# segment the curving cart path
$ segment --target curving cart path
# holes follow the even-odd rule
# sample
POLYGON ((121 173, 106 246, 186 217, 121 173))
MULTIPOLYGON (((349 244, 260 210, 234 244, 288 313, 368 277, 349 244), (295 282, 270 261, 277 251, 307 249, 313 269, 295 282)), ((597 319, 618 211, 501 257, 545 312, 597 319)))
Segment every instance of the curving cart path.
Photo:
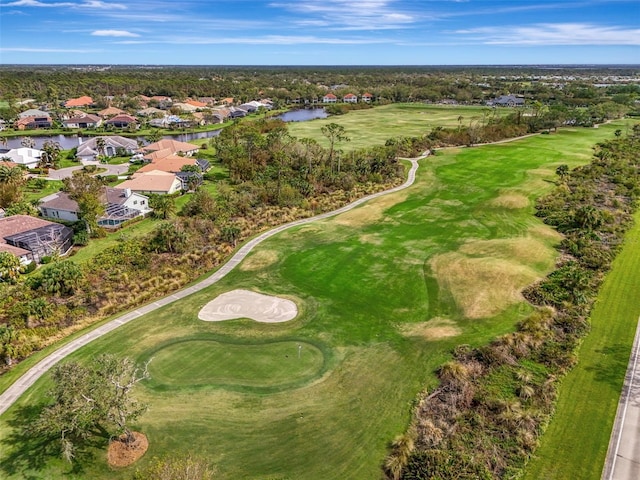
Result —
POLYGON ((339 209, 278 226, 255 237, 242 246, 224 265, 213 274, 202 281, 122 315, 71 341, 43 359, 25 373, 0 395, 0 416, 14 404, 17 399, 45 373, 62 359, 94 340, 139 317, 186 297, 216 283, 230 272, 259 244, 265 240, 287 229, 334 216, 348 211, 362 204, 375 198, 402 190, 414 184, 418 167, 418 161, 428 156, 428 152, 414 159, 408 159, 411 163, 411 167, 408 173, 407 179, 403 184, 393 188, 363 197, 339 209))

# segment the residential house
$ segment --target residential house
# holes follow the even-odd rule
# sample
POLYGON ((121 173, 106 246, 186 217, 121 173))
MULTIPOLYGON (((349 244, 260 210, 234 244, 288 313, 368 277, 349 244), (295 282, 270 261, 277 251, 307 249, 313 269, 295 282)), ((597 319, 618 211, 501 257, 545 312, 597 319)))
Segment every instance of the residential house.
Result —
POLYGON ((170 97, 157 95, 150 98, 149 102, 154 102, 156 103, 158 108, 163 109, 167 109, 171 106, 173 102, 171 98, 170 97))
POLYGON ((104 125, 109 125, 118 128, 126 128, 132 125, 137 126, 137 119, 130 115, 122 113, 106 121, 104 125))
POLYGON ((127 155, 135 153, 139 147, 135 140, 119 136, 113 136, 102 136, 94 137, 80 144, 77 150, 76 157, 84 161, 95 161, 99 155, 104 155, 108 157, 115 157, 120 151, 127 155), (101 152, 99 146, 99 138, 105 142, 101 152))
POLYGON ((163 140, 141 147, 140 152, 147 154, 165 149, 170 150, 170 153, 176 154, 181 153, 187 156, 191 156, 199 152, 199 147, 193 144, 169 139, 161 139, 163 140))
POLYGON ((230 110, 227 108, 223 107, 219 107, 211 111, 212 123, 222 123, 228 119, 230 115, 230 110))
POLYGON ((51 118, 49 115, 40 117, 33 116, 21 118, 14 123, 14 127, 19 130, 47 128, 51 128, 53 123, 51 118))
POLYGON ((334 94, 330 93, 328 93, 322 98, 322 102, 325 103, 335 103, 337 102, 337 98, 334 94))
POLYGON ((363 102, 368 103, 372 102, 374 97, 373 96, 372 94, 368 93, 364 93, 361 98, 363 102))
POLYGON ((247 111, 241 108, 233 106, 229 107, 229 118, 233 119, 247 117, 245 116, 249 113, 247 111))
POLYGON ((155 118, 149 121, 149 125, 154 127, 161 128, 179 128, 183 127, 187 128, 191 126, 191 122, 187 120, 183 119, 176 115, 166 115, 161 118, 155 118))
POLYGON ((226 97, 228 98, 223 98, 221 101, 222 104, 228 106, 232 105, 234 102, 234 98, 232 97, 226 97))
POLYGON ((111 106, 109 107, 104 109, 98 112, 98 115, 105 119, 111 117, 122 114, 126 113, 126 112, 116 107, 111 106))
POLYGON ((21 119, 29 117, 50 117, 49 113, 45 111, 37 109, 29 109, 25 111, 18 114, 18 118, 21 119))
POLYGON ((182 189, 182 182, 175 174, 156 170, 136 175, 120 184, 117 187, 121 189, 129 189, 134 192, 145 194, 172 194, 178 192, 182 189))
POLYGON ((80 128, 84 129, 91 128, 96 128, 102 125, 102 118, 96 115, 88 114, 84 114, 83 116, 73 117, 62 121, 63 126, 67 128, 80 128))
POLYGON ((216 103, 216 101, 214 97, 199 97, 198 100, 199 102, 203 103, 207 106, 214 106, 216 103))
POLYGON ((358 102, 358 98, 355 94, 349 93, 343 97, 343 102, 348 103, 356 103, 358 102))
POLYGON ((26 147, 21 147, 13 149, 0 149, 0 159, 7 160, 19 165, 23 165, 28 168, 32 169, 37 167, 41 157, 44 152, 42 150, 26 147))
POLYGON ((525 100, 523 97, 512 95, 503 95, 487 102, 487 105, 492 106, 499 106, 516 107, 525 105, 525 100))
POLYGON ((185 103, 194 107, 196 107, 196 109, 200 110, 208 107, 208 104, 204 102, 195 100, 187 100, 183 103, 185 103))
POLYGON ((187 103, 178 102, 173 104, 173 107, 180 109, 183 112, 187 113, 191 113, 196 111, 200 108, 187 103))
POLYGON ((93 105, 94 102, 92 98, 88 96, 84 96, 76 98, 70 99, 64 103, 65 108, 85 107, 93 105))
POLYGON ((69 251, 73 244, 73 230, 64 225, 25 215, 15 215, 7 217, 0 218, 0 251, 8 252, 18 257, 23 264, 34 262, 40 262, 43 257, 56 254, 63 255, 69 251))
MULTIPOLYGON (((108 228, 117 228, 127 221, 151 212, 149 205, 148 197, 126 189, 105 187, 100 197, 100 201, 105 207, 105 213, 98 220, 98 225, 108 228)), ((59 192, 48 197, 40 203, 39 210, 44 217, 69 221, 76 221, 80 220, 78 203, 65 192, 59 192)))
POLYGON ((165 111, 154 107, 147 107, 135 113, 140 116, 151 117, 163 116, 165 115, 165 111))

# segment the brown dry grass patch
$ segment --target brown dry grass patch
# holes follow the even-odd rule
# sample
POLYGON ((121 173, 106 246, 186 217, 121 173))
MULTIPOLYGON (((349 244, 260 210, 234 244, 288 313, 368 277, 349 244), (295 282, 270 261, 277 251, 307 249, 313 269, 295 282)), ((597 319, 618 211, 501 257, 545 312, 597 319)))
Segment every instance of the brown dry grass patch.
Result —
POLYGON ((445 338, 456 336, 462 333, 462 331, 453 320, 437 317, 426 322, 422 322, 414 324, 404 324, 399 327, 400 332, 404 335, 410 337, 419 337, 429 341, 433 341, 445 338))
POLYGON ((149 445, 147 437, 143 434, 139 432, 132 432, 135 439, 132 443, 128 444, 124 442, 124 435, 110 442, 107 455, 109 467, 116 468, 125 467, 134 463, 142 457, 147 450, 149 445))
POLYGON ((488 202, 491 206, 512 209, 519 209, 528 207, 530 203, 529 199, 525 196, 521 194, 515 193, 505 193, 488 202))
POLYGON ((359 227, 371 224, 379 221, 384 218, 384 212, 391 207, 405 200, 408 194, 407 189, 395 193, 383 196, 366 203, 365 205, 337 216, 334 220, 336 224, 351 227, 359 227))
POLYGON ((563 235, 553 228, 547 225, 542 224, 529 228, 529 233, 533 236, 554 241, 555 242, 559 242, 563 239, 563 235))
POLYGON ((471 241, 461 246, 459 252, 471 256, 477 256, 498 258, 517 261, 516 262, 531 266, 541 263, 547 263, 551 268, 555 254, 555 250, 542 241, 529 236, 513 238, 471 241))
POLYGON ((454 301, 465 317, 472 319, 486 318, 496 315, 511 305, 523 301, 521 290, 541 277, 531 268, 513 261, 497 258, 470 258, 458 252, 451 252, 434 257, 429 263, 441 289, 450 292, 454 301))
POLYGON ((278 252, 273 250, 261 249, 256 251, 250 256, 245 259, 239 266, 239 270, 244 271, 256 271, 270 266, 276 263, 279 259, 278 252))

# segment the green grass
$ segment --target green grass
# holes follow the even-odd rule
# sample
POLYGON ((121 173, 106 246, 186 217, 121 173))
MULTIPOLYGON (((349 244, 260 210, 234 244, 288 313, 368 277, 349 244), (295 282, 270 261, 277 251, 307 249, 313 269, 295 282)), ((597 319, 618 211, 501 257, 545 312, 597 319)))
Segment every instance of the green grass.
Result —
POLYGON ((36 183, 37 179, 30 179, 27 184, 24 190, 24 197, 26 201, 32 202, 57 192, 62 188, 63 182, 59 180, 45 180, 46 183, 43 182, 44 188, 37 188, 36 183))
POLYGON ((108 248, 117 244, 123 238, 134 238, 144 236, 153 230, 158 224, 157 220, 150 218, 146 218, 142 220, 128 225, 123 228, 114 232, 107 233, 107 236, 103 238, 91 239, 87 246, 82 247, 69 257, 72 260, 81 263, 87 262, 101 252, 108 248))
MULTIPOLYGON (((150 451, 139 463, 142 467, 155 455, 192 452, 218 465, 219 478, 340 479, 378 478, 389 441, 406 429, 417 393, 436 384, 435 369, 450 357, 451 348, 462 343, 480 345, 512 329, 531 307, 516 299, 492 314, 474 319, 464 317, 466 298, 431 272, 431 259, 448 253, 475 260, 469 246, 484 248, 483 265, 499 265, 503 276, 523 269, 541 276, 552 268, 554 253, 549 248, 557 241, 533 214, 533 199, 550 189, 558 163, 577 165, 589 160, 592 145, 614 134, 616 123, 597 129, 575 129, 501 145, 447 151, 422 161, 416 184, 410 189, 373 201, 347 214, 287 231, 264 242, 242 264, 219 283, 124 326, 77 352, 71 357, 83 362, 102 352, 118 353, 142 361, 153 357, 154 378, 140 386, 137 395, 151 406, 135 427, 149 435, 150 451), (197 319, 198 310, 217 295, 239 287, 295 299, 301 312, 296 320, 282 324, 260 324, 252 321, 204 322, 197 319), (434 317, 444 318, 459 330, 458 335, 438 337, 434 317), (506 259, 503 247, 524 240, 534 242, 536 255, 509 248, 513 255, 506 259), (526 201, 518 209, 495 201, 510 194, 526 201), (313 357, 290 358, 299 343, 313 357), (223 355, 232 352, 229 362, 223 355)), ((104 440, 80 452, 76 469, 47 454, 35 439, 19 435, 19 426, 29 422, 34 406, 42 402, 48 379, 44 377, 0 419, 0 475, 9 478, 131 478, 133 467, 112 473, 104 463, 104 440)), ((501 294, 480 270, 468 272, 482 293, 501 294)), ((27 366, 18 365, 13 378, 27 366)))
POLYGON ((384 144, 387 139, 404 136, 420 136, 430 132, 435 126, 454 127, 460 124, 458 119, 462 116, 461 125, 467 125, 471 122, 481 122, 484 116, 489 119, 493 114, 501 116, 513 112, 510 108, 492 109, 486 107, 464 106, 446 106, 430 105, 418 103, 392 104, 363 110, 351 111, 347 114, 304 122, 292 122, 288 124, 289 130, 292 135, 299 138, 309 137, 316 140, 327 148, 328 142, 321 132, 321 127, 330 123, 336 123, 344 126, 347 135, 352 141, 339 144, 338 148, 348 151, 380 144, 384 144))
POLYGON ((640 291, 637 287, 640 276, 640 211, 635 217, 635 226, 627 235, 624 246, 606 279, 591 317, 591 331, 579 349, 579 363, 562 381, 555 415, 542 439, 541 446, 527 467, 525 478, 531 480, 600 479, 631 350, 640 312, 640 291))

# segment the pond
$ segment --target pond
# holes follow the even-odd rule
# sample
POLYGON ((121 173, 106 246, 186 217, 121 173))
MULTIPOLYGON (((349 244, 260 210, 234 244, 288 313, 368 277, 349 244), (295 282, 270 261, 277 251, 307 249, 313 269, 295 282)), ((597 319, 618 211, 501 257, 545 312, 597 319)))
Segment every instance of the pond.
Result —
POLYGON ((324 108, 314 108, 310 109, 305 109, 293 110, 282 114, 276 117, 286 122, 294 122, 307 121, 316 119, 327 118, 328 114, 324 108))
MULTIPOLYGON (((64 151, 77 147, 82 143, 92 137, 83 137, 75 134, 65 135, 60 134, 52 136, 33 136, 35 143, 35 148, 41 149, 44 143, 48 141, 58 142, 64 151)), ((276 117, 286 122, 295 122, 306 121, 323 118, 327 118, 328 114, 324 108, 314 108, 310 109, 305 109, 293 110, 282 114, 276 117)), ((164 136, 165 139, 172 139, 185 142, 190 142, 196 140, 212 138, 220 134, 221 129, 218 129, 209 131, 193 133, 178 133, 164 136)), ((21 141, 22 137, 13 137, 7 139, 7 144, 1 148, 17 148, 21 147, 21 141)), ((144 144, 149 143, 144 136, 134 137, 135 140, 144 144)))

